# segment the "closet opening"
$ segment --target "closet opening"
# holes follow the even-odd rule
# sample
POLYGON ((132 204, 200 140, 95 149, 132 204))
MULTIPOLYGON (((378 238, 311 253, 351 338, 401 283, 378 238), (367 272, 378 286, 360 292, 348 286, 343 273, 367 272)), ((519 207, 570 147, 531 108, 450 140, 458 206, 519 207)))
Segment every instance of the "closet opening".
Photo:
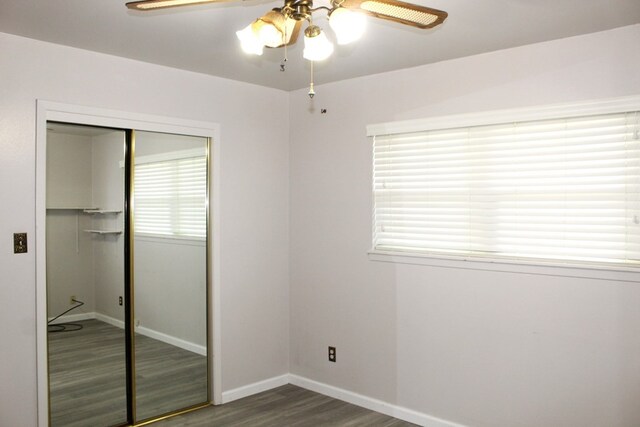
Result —
POLYGON ((45 157, 38 169, 44 176, 37 187, 44 200, 43 234, 36 235, 39 256, 46 262, 38 264, 38 289, 45 289, 44 319, 39 318, 39 410, 46 408, 46 417, 39 413, 39 425, 62 426, 106 426, 141 425, 209 405, 214 401, 213 384, 212 276, 211 229, 209 218, 212 137, 207 136, 91 125, 52 120, 47 120, 44 146, 37 152, 45 157))

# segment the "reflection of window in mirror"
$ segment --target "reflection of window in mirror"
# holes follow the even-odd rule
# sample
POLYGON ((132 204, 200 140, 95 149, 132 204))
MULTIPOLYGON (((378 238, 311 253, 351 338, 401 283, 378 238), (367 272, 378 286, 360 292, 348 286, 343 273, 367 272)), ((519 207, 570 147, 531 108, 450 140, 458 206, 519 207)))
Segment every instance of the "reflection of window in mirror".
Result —
POLYGON ((168 152, 162 154, 137 157, 135 171, 136 205, 135 226, 136 234, 202 240, 206 239, 206 148, 168 152))

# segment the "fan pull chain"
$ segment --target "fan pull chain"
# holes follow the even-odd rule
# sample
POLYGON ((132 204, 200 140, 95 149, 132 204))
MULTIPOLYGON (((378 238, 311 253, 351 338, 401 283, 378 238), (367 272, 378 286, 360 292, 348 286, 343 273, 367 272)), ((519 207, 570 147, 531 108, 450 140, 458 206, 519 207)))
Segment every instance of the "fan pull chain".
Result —
POLYGON ((283 72, 287 70, 285 70, 286 66, 286 63, 288 59, 287 56, 287 28, 285 24, 284 29, 284 43, 285 41, 284 48, 284 57, 282 62, 280 65, 280 71, 283 72))
POLYGON ((312 100, 315 94, 314 87, 314 69, 313 67, 314 61, 310 61, 310 68, 311 72, 310 73, 310 77, 311 81, 310 82, 310 86, 308 94, 312 100))

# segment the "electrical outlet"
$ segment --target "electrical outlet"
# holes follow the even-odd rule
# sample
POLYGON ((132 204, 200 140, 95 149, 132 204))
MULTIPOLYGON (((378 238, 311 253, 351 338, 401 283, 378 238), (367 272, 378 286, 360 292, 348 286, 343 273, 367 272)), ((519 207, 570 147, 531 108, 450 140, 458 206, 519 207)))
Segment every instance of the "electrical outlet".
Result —
POLYGON ((75 303, 76 297, 75 295, 71 295, 70 297, 69 304, 72 305, 75 303))
POLYGON ((336 347, 330 346, 328 348, 328 360, 331 362, 336 362, 336 347))
POLYGON ((118 298, 118 305, 121 306, 123 305, 123 298, 124 297, 120 296, 118 298))

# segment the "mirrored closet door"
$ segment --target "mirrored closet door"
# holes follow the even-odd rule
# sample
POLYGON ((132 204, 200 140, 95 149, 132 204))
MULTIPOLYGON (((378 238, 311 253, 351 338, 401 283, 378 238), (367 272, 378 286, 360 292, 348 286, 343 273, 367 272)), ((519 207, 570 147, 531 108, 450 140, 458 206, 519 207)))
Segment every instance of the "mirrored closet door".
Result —
POLYGON ((210 401, 208 311, 209 287, 208 260, 208 190, 209 140, 205 138, 49 122, 47 126, 47 204, 46 227, 49 400, 50 426, 109 426, 134 425, 206 405, 210 401))
POLYGON ((134 296, 136 417, 141 420, 201 403, 208 400, 207 371, 207 245, 207 160, 208 140, 203 138, 148 132, 135 132, 135 159, 133 187, 134 223, 134 267, 133 272, 134 296))
POLYGON ((124 174, 122 166, 124 160, 125 132, 121 130, 50 123, 47 127, 47 200, 46 233, 50 422, 53 427, 79 425, 121 425, 127 422, 125 311, 120 299, 125 295, 123 220, 124 186, 124 174))

